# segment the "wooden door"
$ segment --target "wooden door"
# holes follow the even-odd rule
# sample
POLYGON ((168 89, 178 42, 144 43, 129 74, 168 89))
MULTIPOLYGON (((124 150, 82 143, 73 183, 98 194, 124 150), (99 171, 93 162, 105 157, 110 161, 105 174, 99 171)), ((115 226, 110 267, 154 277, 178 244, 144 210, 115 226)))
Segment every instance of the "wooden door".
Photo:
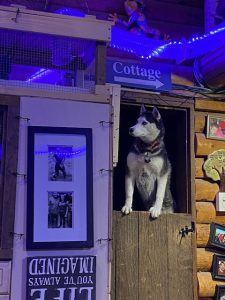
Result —
POLYGON ((133 212, 127 216, 122 216, 120 212, 113 211, 113 251, 112 300, 190 300, 194 299, 193 275, 193 263, 192 234, 185 235, 183 238, 179 231, 186 226, 191 227, 191 216, 186 214, 177 214, 163 215, 155 220, 150 220, 148 212, 133 212))

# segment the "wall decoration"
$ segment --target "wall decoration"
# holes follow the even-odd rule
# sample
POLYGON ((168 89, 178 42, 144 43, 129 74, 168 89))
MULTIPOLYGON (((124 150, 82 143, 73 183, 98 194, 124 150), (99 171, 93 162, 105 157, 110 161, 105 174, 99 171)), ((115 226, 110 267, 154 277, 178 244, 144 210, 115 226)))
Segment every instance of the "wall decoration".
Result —
POLYGON ((93 194, 92 141, 92 129, 82 128, 44 127, 31 126, 28 129, 28 161, 27 204, 27 249, 50 249, 88 248, 93 246, 93 194))
POLYGON ((213 139, 224 140, 225 142, 225 117, 223 116, 219 117, 219 116, 212 115, 208 115, 207 122, 207 138, 213 139))
POLYGON ((213 259, 213 270, 212 275, 213 279, 224 280, 225 280, 225 257, 224 255, 220 255, 214 254, 213 259))
POLYGON ((219 181, 219 191, 216 195, 216 210, 221 212, 225 211, 225 149, 220 149, 208 155, 208 157, 203 166, 203 168, 205 172, 207 177, 211 178, 214 181, 219 181))
POLYGON ((62 256, 56 257, 27 257, 27 271, 26 294, 26 300, 44 299, 47 300, 57 299, 96 300, 96 256, 62 256))
POLYGON ((225 285, 217 285, 216 288, 216 298, 214 299, 219 300, 225 300, 225 285))
POLYGON ((214 246, 221 249, 225 249, 225 226, 215 223, 211 223, 210 228, 210 232, 209 245, 214 246))

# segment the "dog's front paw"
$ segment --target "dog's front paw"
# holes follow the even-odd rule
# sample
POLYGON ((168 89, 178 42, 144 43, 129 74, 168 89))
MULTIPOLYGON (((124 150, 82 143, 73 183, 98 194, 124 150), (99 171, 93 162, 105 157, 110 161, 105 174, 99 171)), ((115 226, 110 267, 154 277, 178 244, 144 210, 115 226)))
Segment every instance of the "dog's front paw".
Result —
POLYGON ((151 207, 149 211, 152 218, 158 218, 161 213, 161 207, 154 206, 152 207, 151 207))
POLYGON ((132 211, 132 207, 125 205, 124 205, 121 210, 122 213, 126 215, 130 214, 132 211))

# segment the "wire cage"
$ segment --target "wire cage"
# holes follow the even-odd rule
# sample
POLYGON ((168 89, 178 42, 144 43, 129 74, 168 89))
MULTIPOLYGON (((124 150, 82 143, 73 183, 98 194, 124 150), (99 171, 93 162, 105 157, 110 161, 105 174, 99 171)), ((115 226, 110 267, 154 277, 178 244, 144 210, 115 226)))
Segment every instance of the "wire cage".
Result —
POLYGON ((27 87, 35 89, 40 89, 64 92, 69 92, 90 93, 94 91, 95 85, 95 59, 96 43, 95 41, 76 38, 64 37, 60 36, 4 29, 0 29, 0 85, 16 87, 27 87))

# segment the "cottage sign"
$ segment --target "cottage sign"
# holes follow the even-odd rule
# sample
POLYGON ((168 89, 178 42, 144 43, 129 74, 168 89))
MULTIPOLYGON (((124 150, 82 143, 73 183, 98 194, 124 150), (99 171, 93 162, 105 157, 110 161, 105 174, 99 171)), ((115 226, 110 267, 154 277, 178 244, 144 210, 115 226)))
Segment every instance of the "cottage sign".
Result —
POLYGON ((72 257, 33 257, 27 258, 27 300, 63 300, 67 299, 72 300, 96 300, 96 256, 74 256, 72 257))
POLYGON ((171 90, 171 73, 169 67, 160 64, 136 63, 124 61, 116 60, 107 60, 107 82, 116 83, 125 86, 135 87, 144 89, 159 90, 171 90))

